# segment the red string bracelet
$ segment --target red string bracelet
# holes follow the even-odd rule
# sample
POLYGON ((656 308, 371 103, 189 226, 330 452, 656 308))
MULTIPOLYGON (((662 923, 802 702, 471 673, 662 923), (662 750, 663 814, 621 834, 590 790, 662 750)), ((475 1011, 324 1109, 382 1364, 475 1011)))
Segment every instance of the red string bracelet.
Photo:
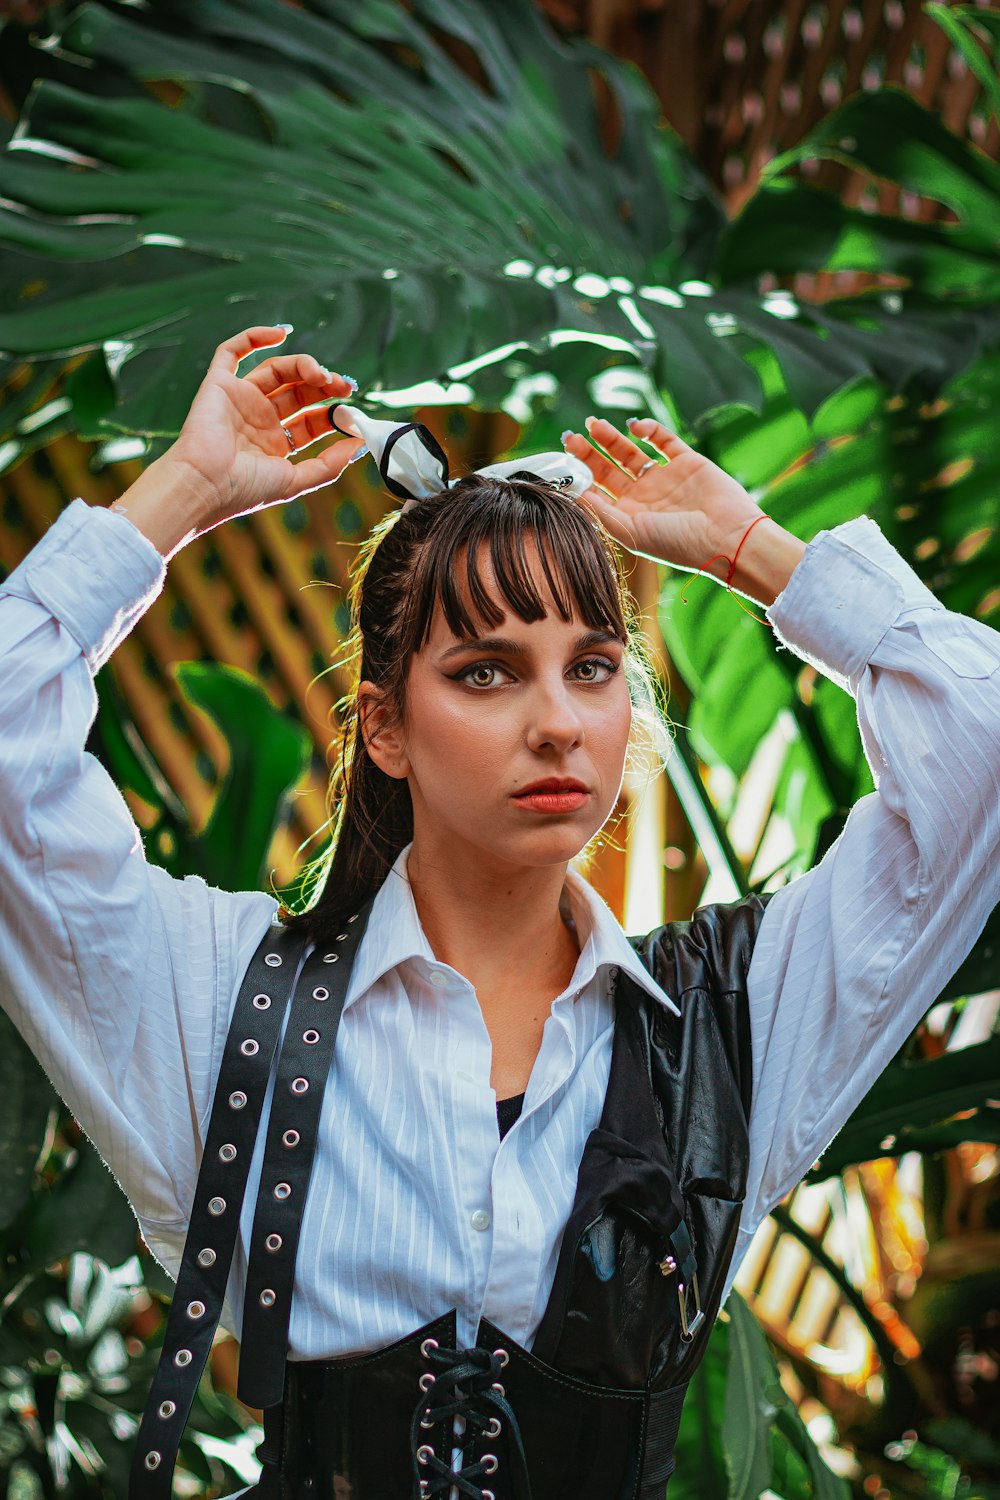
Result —
MULTIPOLYGON (((750 532, 758 523, 769 518, 766 514, 761 514, 752 521, 744 533, 731 560, 727 554, 715 554, 692 576, 697 576, 705 572, 711 562, 721 558, 730 564, 724 583, 728 592, 733 593, 731 585, 735 575, 737 562, 740 551, 750 532)), ((770 623, 766 618, 759 616, 744 604, 738 595, 734 595, 740 607, 754 619, 770 627, 770 623)), ((680 596, 682 603, 687 604, 686 591, 694 577, 688 580, 680 596)))

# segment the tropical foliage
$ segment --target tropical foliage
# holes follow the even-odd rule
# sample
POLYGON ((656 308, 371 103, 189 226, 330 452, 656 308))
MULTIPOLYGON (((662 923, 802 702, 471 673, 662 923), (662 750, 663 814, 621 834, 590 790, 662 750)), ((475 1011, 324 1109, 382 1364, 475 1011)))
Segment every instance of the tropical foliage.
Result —
MULTIPOLYGON (((519 448, 550 447, 591 410, 613 418, 648 409, 674 422, 802 538, 863 512, 873 516, 947 605, 998 622, 997 445, 1000 169, 895 87, 850 98, 792 151, 770 164, 756 193, 733 222, 634 70, 583 41, 558 38, 529 3, 396 2, 159 0, 145 7, 104 1, 49 9, 52 38, 34 57, 20 120, 0 160, 0 377, 11 381, 0 415, 0 463, 9 466, 65 429, 107 445, 127 437, 154 457, 176 433, 212 348, 238 326, 281 319, 296 326, 291 341, 355 375, 372 410, 404 398, 504 408, 522 424, 519 448), (945 214, 919 221, 851 207, 807 182, 801 166, 826 157, 918 195, 945 214), (807 304, 781 284, 825 270, 860 273, 852 295, 807 304)), ((743 890, 808 866, 827 847, 870 780, 847 696, 773 649, 766 632, 720 591, 695 581, 685 608, 677 576, 664 578, 659 625, 691 700, 670 774, 714 875, 743 890), (767 755, 769 795, 749 845, 735 836, 735 818, 767 755)), ((1000 1494, 1000 1455, 990 1434, 983 1388, 1000 1355, 987 1313, 1000 1302, 996 1185, 981 1210, 994 1258, 966 1275, 940 1153, 999 1138, 1000 1038, 995 1023, 969 1046, 928 1059, 914 1036, 813 1172, 816 1181, 873 1157, 919 1150, 940 1199, 927 1233, 954 1251, 948 1296, 913 1316, 940 1369, 894 1386, 880 1422, 842 1421, 843 1433, 906 1494, 1000 1494), (973 1346, 985 1372, 971 1402, 959 1395, 958 1359, 973 1346)), ((2 1335, 19 1328, 10 1405, 0 1428, 0 1473, 33 1472, 49 1494, 60 1444, 77 1493, 112 1493, 88 1449, 71 1445, 52 1399, 52 1370, 83 1367, 85 1342, 57 1347, 38 1309, 62 1303, 76 1318, 101 1277, 85 1257, 49 1286, 53 1261, 86 1249, 121 1268, 135 1235, 124 1205, 94 1215, 103 1232, 123 1222, 121 1241, 70 1245, 51 1231, 86 1160, 94 1183, 102 1173, 22 1051, 9 1048, 3 1100, 41 1100, 8 1119, 2 1335), (51 1473, 33 1459, 45 1434, 51 1473)), ((163 813, 147 842, 151 858, 233 887, 260 881, 269 833, 304 753, 287 726, 267 721, 276 756, 265 772, 240 725, 252 683, 188 663, 184 687, 214 715, 233 745, 233 769, 205 839, 198 840, 106 682, 97 745, 119 781, 163 813)), ((756 1328, 735 1296, 686 1411, 682 1442, 712 1457, 714 1494, 801 1496, 838 1490, 781 1391, 756 1328)), ((930 6, 997 103, 998 11, 930 6)), ((941 1000, 960 1014, 967 996, 998 985, 995 922, 941 1000)), ((882 1325, 853 1288, 877 1340, 882 1325)), ((114 1403, 94 1397, 110 1432, 114 1403)))

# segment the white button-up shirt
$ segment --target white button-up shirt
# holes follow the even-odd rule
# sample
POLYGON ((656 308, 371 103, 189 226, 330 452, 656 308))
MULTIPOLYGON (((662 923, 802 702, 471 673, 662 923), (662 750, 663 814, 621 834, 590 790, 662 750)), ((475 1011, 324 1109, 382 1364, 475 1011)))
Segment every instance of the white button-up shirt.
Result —
MULTIPOLYGON (((225 1037, 242 976, 277 907, 269 893, 214 890, 196 876, 177 881, 146 861, 141 835, 115 785, 83 747, 96 708, 93 674, 162 589, 165 561, 125 516, 75 500, 0 589, 0 999, 129 1197, 148 1245, 172 1275, 179 1266, 225 1037)), ((773 896, 762 923, 749 974, 753 1080, 749 1181, 727 1292, 754 1230, 819 1155, 911 1032, 975 940, 1000 893, 1000 636, 980 623, 944 610, 866 518, 817 536, 768 614, 779 640, 855 693, 863 742, 879 790, 859 802, 826 859, 773 896)), ((566 893, 582 950, 569 987, 553 1000, 520 1117, 501 1142, 490 1079, 491 1043, 471 984, 432 953, 411 897, 404 849, 377 896, 355 966, 321 1118, 317 1157, 300 1240, 290 1334, 291 1358, 319 1358, 381 1347, 455 1306, 460 1340, 472 1342, 483 1314, 529 1346, 547 1301, 584 1142, 601 1115, 613 1038, 612 975, 624 968, 664 1006, 682 1006, 645 972, 612 913, 582 877, 569 873, 566 893)), ((253 1166, 223 1325, 239 1333, 249 1234, 263 1150, 263 1128, 253 1166)))

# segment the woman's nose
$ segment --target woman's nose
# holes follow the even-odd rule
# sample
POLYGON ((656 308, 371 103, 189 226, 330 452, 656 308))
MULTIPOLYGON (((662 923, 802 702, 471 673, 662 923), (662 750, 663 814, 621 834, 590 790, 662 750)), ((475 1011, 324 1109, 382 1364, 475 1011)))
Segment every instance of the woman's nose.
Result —
POLYGON ((584 738, 583 720, 565 684, 561 682, 556 686, 549 688, 540 687, 532 701, 532 711, 528 727, 527 740, 529 747, 534 750, 550 746, 563 751, 583 742, 584 738))

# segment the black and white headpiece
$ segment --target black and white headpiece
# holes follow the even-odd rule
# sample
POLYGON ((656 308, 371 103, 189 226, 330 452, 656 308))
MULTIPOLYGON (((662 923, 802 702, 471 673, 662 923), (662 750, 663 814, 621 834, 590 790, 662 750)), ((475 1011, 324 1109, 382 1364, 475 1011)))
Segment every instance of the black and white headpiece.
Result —
MULTIPOLYGON (((336 405, 330 412, 331 426, 344 434, 363 438, 378 467, 384 484, 391 494, 404 502, 403 509, 460 481, 449 478, 449 462, 446 454, 428 428, 422 424, 375 419, 349 405, 336 405)), ((565 452, 550 451, 530 455, 474 470, 477 475, 501 479, 527 473, 575 495, 581 494, 593 484, 593 475, 586 464, 565 452)))

